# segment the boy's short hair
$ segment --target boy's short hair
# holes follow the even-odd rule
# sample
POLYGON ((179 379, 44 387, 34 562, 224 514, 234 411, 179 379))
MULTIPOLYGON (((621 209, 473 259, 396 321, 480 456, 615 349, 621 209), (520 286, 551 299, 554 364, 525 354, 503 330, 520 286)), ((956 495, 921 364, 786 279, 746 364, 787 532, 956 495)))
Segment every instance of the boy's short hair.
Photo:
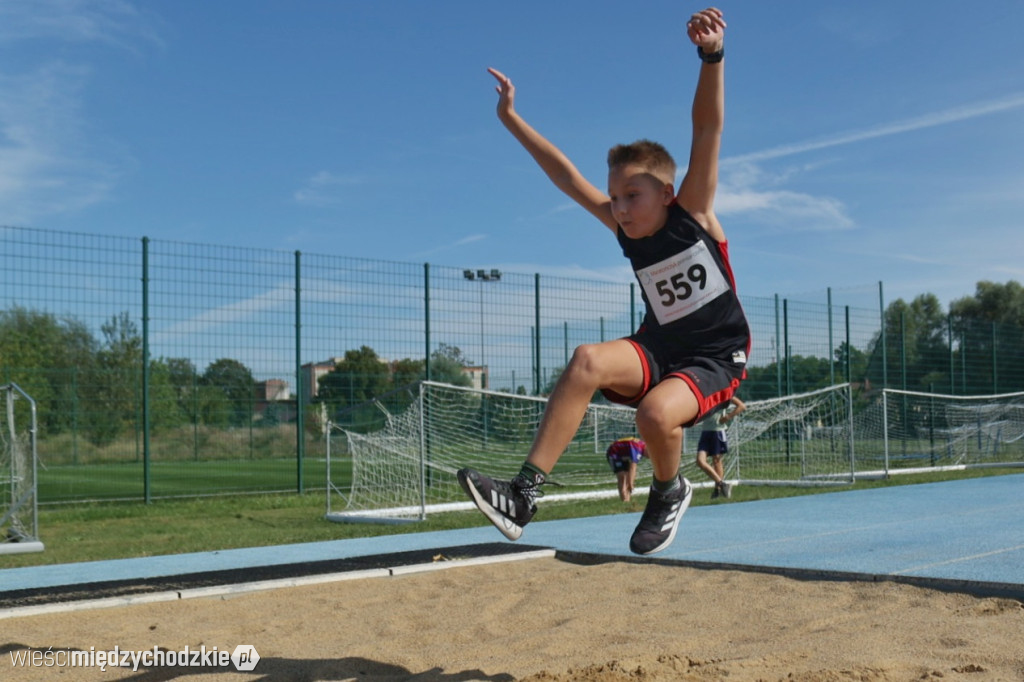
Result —
POLYGON ((676 164, 672 156, 662 144, 645 139, 641 139, 632 143, 615 145, 609 150, 607 160, 609 170, 625 165, 633 164, 641 167, 665 183, 674 185, 676 169, 676 164))

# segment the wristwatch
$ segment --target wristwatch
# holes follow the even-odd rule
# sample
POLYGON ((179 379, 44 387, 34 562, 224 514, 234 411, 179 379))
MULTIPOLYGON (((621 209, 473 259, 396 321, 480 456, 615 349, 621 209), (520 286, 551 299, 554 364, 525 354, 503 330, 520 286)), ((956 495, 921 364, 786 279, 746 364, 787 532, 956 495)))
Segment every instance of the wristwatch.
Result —
POLYGON ((700 59, 705 63, 712 64, 721 62, 724 56, 724 47, 713 53, 704 53, 702 46, 697 46, 697 52, 700 59))

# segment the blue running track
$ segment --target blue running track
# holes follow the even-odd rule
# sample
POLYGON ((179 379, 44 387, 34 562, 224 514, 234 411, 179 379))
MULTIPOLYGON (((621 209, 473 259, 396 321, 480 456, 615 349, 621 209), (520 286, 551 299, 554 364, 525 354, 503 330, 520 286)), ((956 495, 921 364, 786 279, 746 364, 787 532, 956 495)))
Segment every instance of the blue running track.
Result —
POLYGON ((150 589, 179 589, 191 575, 213 577, 207 584, 225 584, 291 576, 373 570, 436 560, 437 556, 512 558, 545 555, 581 562, 624 561, 653 562, 777 573, 799 578, 835 580, 889 580, 981 595, 999 595, 1024 600, 1024 474, 877 489, 835 492, 763 501, 690 507, 671 547, 647 558, 630 554, 627 543, 639 513, 543 522, 543 506, 518 543, 508 543, 491 525, 462 530, 417 533, 303 544, 0 570, 0 614, 26 604, 93 599, 104 594, 125 594, 125 586, 148 584, 150 589), (105 592, 106 585, 123 589, 105 592))

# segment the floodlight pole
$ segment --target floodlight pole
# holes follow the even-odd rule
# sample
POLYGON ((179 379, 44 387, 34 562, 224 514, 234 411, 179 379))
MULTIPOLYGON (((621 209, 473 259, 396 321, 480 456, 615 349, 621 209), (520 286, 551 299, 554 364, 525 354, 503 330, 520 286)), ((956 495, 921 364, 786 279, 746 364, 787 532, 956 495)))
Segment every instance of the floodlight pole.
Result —
POLYGON ((478 281, 480 284, 479 291, 480 313, 480 354, 481 376, 481 388, 485 389, 489 388, 489 378, 486 365, 485 354, 484 329, 484 291, 483 283, 500 281, 502 273, 497 269, 492 269, 488 270, 480 269, 475 270, 467 269, 463 271, 464 278, 469 281, 478 281))

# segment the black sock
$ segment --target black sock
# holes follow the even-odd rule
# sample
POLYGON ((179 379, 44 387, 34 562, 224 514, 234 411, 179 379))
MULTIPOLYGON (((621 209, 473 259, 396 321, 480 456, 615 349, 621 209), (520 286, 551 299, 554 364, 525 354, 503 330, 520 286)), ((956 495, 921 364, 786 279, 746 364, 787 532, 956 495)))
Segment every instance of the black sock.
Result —
POLYGON ((546 479, 547 473, 534 465, 527 462, 522 465, 519 475, 536 485, 542 484, 546 479))
POLYGON ((679 477, 677 475, 668 481, 660 481, 656 476, 653 480, 652 488, 661 493, 667 493, 676 490, 680 485, 679 477))

